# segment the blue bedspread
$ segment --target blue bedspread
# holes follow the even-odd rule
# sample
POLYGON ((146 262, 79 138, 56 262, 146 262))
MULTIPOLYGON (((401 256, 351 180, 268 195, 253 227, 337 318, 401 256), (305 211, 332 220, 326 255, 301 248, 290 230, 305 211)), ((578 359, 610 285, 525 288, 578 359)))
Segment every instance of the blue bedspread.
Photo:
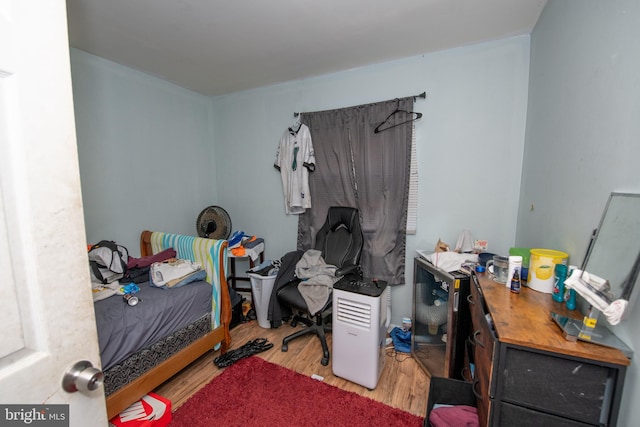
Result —
POLYGON ((95 303, 95 309, 101 358, 102 362, 102 369, 106 370, 125 359, 137 351, 151 345, 166 335, 171 333, 192 323, 211 311, 212 303, 212 287, 209 283, 203 281, 191 283, 180 288, 168 289, 161 289, 150 286, 148 282, 140 284, 140 292, 135 295, 141 300, 136 306, 129 306, 121 296, 116 295, 95 303))

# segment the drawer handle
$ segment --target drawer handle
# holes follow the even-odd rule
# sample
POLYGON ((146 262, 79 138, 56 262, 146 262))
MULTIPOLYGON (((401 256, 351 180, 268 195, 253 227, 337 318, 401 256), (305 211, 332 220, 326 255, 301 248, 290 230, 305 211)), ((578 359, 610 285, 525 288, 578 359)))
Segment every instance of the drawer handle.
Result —
POLYGON ((465 340, 472 346, 475 347, 475 343, 473 339, 471 338, 473 337, 469 337, 465 340))
POLYGON ((471 294, 469 294, 466 299, 467 299, 467 302, 472 305, 475 305, 475 302, 474 302, 471 294))
POLYGON ((478 339, 478 334, 479 336, 481 332, 482 331, 478 330, 474 332, 473 337, 473 341, 478 345, 483 348, 485 348, 485 345, 479 340, 478 339))
POLYGON ((472 391, 476 398, 480 400, 483 400, 483 398, 481 394, 477 392, 477 386, 479 383, 479 379, 478 381, 477 379, 473 381, 472 387, 472 391))

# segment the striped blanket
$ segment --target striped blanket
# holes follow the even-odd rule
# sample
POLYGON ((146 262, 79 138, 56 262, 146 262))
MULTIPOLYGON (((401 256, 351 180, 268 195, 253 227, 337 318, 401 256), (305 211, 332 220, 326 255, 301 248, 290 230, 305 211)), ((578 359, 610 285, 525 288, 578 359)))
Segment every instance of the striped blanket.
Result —
POLYGON ((227 261, 228 253, 226 240, 219 240, 159 232, 153 232, 151 236, 151 242, 152 252, 155 254, 169 248, 175 249, 177 253, 176 258, 190 260, 201 264, 204 268, 206 272, 206 281, 212 285, 212 330, 220 326, 220 316, 221 306, 220 302, 221 286, 227 286, 225 268, 227 261), (219 259, 222 250, 222 263, 219 259))

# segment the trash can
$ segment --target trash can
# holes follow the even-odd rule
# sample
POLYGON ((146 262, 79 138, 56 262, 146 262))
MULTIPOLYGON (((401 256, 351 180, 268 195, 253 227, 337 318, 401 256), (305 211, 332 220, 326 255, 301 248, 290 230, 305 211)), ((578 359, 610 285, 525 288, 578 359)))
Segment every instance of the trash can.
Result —
POLYGON ((267 329, 271 328, 271 324, 268 318, 268 314, 269 302, 277 275, 265 276, 253 273, 248 273, 249 278, 250 278, 254 308, 256 312, 256 316, 259 326, 267 329))

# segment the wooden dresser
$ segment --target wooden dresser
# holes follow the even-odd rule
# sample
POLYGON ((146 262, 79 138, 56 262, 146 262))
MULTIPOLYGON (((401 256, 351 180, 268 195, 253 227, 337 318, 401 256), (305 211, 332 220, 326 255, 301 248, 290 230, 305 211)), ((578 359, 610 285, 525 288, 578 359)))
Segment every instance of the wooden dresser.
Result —
POLYGON ((473 390, 476 395, 481 426, 616 426, 626 369, 631 362, 621 351, 590 343, 566 341, 558 325, 550 318, 550 311, 579 318, 580 313, 566 310, 565 305, 554 301, 551 296, 523 287, 520 294, 511 293, 508 288, 491 280, 486 274, 477 274, 477 283, 471 282, 471 293, 468 299, 471 315, 471 333, 465 351, 465 379, 473 383, 473 390))

